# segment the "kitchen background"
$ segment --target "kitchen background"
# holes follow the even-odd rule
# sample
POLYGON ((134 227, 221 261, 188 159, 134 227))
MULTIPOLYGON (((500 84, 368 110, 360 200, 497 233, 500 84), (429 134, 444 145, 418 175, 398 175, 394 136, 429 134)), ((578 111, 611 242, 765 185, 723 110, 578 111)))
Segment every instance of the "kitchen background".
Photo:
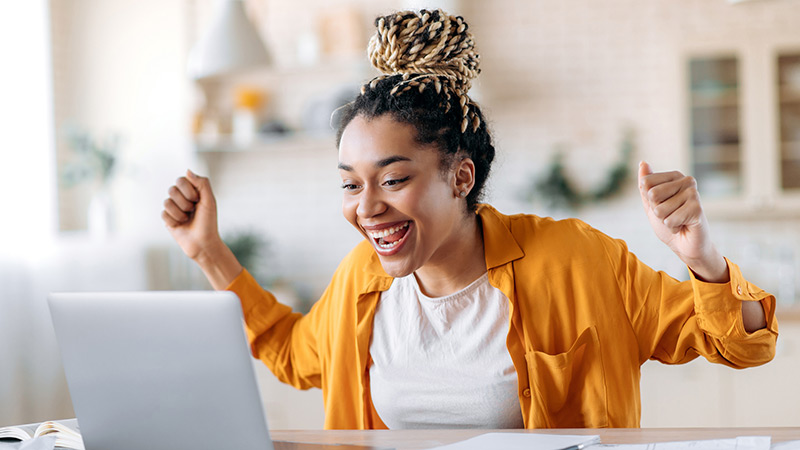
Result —
MULTIPOLYGON (((186 72, 189 55, 223 11, 212 0, 37 0, 0 3, 0 53, 8 55, 0 84, 4 89, 0 126, 7 137, 0 164, 0 187, 5 205, 0 236, 0 426, 73 416, 45 303, 47 291, 80 290, 206 289, 202 275, 171 241, 159 217, 167 188, 188 168, 211 177, 219 205, 221 233, 264 284, 298 309, 306 309, 323 290, 338 262, 361 237, 341 217, 337 156, 329 114, 375 73, 366 62, 365 49, 375 16, 410 7, 438 7, 465 16, 475 37, 483 71, 471 91, 490 120, 498 152, 486 200, 505 213, 526 212, 557 217, 577 216, 609 234, 627 241, 631 250, 652 267, 686 280, 686 267, 654 236, 641 208, 635 181, 636 162, 645 158, 657 171, 679 170, 696 175, 717 245, 752 281, 778 296, 781 337, 775 362, 741 372, 700 361, 673 368, 649 361, 642 369, 642 426, 800 426, 800 299, 800 3, 796 0, 505 0, 487 1, 246 0, 243 7, 264 42, 268 58, 263 65, 212 79, 193 80, 200 72, 186 72)), ((322 398, 319 391, 299 392, 281 384, 256 363, 272 428, 321 428, 322 398)))

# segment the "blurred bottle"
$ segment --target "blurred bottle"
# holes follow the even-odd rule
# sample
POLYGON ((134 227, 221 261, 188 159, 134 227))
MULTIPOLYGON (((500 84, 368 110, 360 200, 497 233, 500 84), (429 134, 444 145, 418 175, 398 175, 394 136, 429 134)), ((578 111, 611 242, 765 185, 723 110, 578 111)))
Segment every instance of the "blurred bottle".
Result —
POLYGON ((232 130, 234 142, 237 146, 248 146, 252 144, 258 131, 260 118, 260 111, 264 102, 265 94, 261 90, 250 87, 239 86, 235 92, 235 105, 232 117, 232 130))

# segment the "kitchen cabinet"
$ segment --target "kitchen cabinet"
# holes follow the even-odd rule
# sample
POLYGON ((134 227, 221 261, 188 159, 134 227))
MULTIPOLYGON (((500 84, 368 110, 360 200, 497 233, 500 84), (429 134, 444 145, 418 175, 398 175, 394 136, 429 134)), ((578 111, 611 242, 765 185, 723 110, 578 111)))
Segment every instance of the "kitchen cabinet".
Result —
POLYGON ((689 171, 696 179, 706 210, 710 216, 722 216, 726 218, 757 218, 800 217, 800 38, 781 40, 756 40, 741 44, 703 40, 685 46, 682 56, 685 71, 683 89, 685 102, 689 171))
POLYGON ((779 135, 781 163, 781 188, 786 189, 800 189, 800 49, 794 52, 788 52, 777 55, 777 85, 778 105, 779 135))
POLYGON ((780 332, 776 347, 775 359, 761 366, 739 370, 718 364, 713 364, 701 357, 687 364, 679 365, 667 365, 652 361, 645 362, 641 370, 642 427, 726 427, 797 426, 800 415, 800 391, 796 387, 797 374, 800 369, 800 323, 796 314, 790 315, 779 312, 778 317, 780 332))
POLYGON ((692 171, 697 180, 701 193, 711 197, 723 197, 727 195, 741 195, 743 186, 742 141, 742 133, 740 120, 741 106, 741 92, 739 76, 739 59, 734 55, 692 57, 689 62, 691 134, 690 138, 692 171))

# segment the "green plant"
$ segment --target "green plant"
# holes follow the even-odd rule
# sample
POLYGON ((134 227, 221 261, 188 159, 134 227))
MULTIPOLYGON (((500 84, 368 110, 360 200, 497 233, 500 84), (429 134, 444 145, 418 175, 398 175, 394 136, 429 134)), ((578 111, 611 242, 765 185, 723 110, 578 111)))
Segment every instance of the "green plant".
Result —
POLYGON ((533 191, 529 194, 530 200, 538 196, 545 200, 551 208, 577 208, 583 201, 581 194, 575 188, 565 172, 565 168, 563 163, 565 151, 560 146, 556 151, 546 174, 544 178, 534 183, 533 191))
POLYGON ((241 264, 261 283, 267 285, 272 281, 273 274, 266 275, 270 268, 267 262, 271 253, 269 243, 267 239, 257 232, 250 230, 240 230, 226 235, 223 240, 233 253, 241 264))
POLYGON ((97 138, 87 131, 76 127, 67 127, 66 132, 66 141, 73 154, 71 159, 63 167, 60 173, 62 182, 65 187, 72 187, 87 181, 94 181, 106 187, 110 182, 118 169, 119 161, 119 153, 123 139, 116 132, 102 138, 97 138))
POLYGON ((309 311, 314 302, 310 287, 305 283, 278 275, 274 262, 274 256, 268 240, 258 232, 250 230, 240 230, 226 235, 223 240, 238 260, 258 282, 262 286, 277 295, 279 292, 285 294, 294 299, 293 308, 297 311, 304 313, 309 311))
POLYGON ((602 185, 588 192, 583 193, 578 190, 568 176, 564 164, 565 147, 561 145, 557 147, 550 164, 543 178, 534 182, 527 195, 527 200, 531 201, 537 198, 542 199, 550 208, 561 209, 577 209, 588 203, 600 202, 613 197, 619 193, 631 174, 630 161, 635 150, 633 129, 626 129, 620 144, 620 153, 618 161, 611 167, 602 185))

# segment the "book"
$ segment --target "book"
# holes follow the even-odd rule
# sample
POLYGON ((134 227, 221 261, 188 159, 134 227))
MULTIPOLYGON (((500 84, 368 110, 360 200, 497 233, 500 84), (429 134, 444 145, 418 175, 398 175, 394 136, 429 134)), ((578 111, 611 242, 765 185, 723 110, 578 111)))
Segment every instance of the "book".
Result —
POLYGON ((0 441, 6 439, 22 441, 31 440, 41 436, 55 436, 55 446, 73 450, 85 450, 78 426, 77 420, 73 419, 59 421, 46 421, 41 423, 4 427, 0 428, 0 441))

